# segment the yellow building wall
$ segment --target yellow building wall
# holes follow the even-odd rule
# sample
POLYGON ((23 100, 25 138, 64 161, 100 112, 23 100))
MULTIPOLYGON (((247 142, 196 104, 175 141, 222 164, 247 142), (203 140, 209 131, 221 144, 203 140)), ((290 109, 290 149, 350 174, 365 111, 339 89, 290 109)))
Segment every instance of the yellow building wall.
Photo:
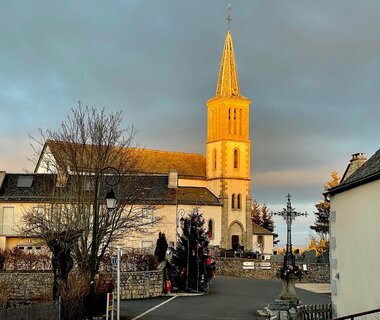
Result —
POLYGON ((178 186, 183 187, 189 186, 192 187, 207 187, 207 182, 206 180, 188 179, 179 178, 178 182, 178 186))
MULTIPOLYGON (((128 235, 123 241, 123 246, 130 248, 143 248, 143 243, 151 242, 153 250, 155 248, 159 232, 165 233, 166 238, 169 245, 175 246, 177 237, 176 236, 176 227, 178 227, 178 234, 182 233, 180 225, 181 212, 184 212, 184 217, 187 217, 193 206, 183 205, 178 206, 178 212, 176 206, 172 205, 167 205, 157 208, 154 213, 154 217, 160 217, 163 219, 156 225, 146 229, 147 233, 143 234, 133 233, 128 235), (176 218, 178 222, 176 225, 176 218)), ((214 221, 214 231, 213 236, 210 242, 210 245, 219 245, 221 237, 220 231, 221 227, 221 206, 202 206, 200 210, 205 220, 204 228, 207 232, 207 224, 210 219, 214 221)))
POLYGON ((20 231, 23 222, 22 217, 27 211, 39 206, 39 203, 20 203, 4 202, 0 204, 0 213, 3 213, 4 208, 11 207, 14 211, 14 219, 12 227, 8 227, 3 226, 1 221, 0 230, 1 234, 0 245, 0 249, 4 250, 7 249, 12 249, 18 246, 33 246, 33 247, 42 245, 41 239, 31 238, 27 237, 23 237, 19 235, 20 231), (2 232, 3 229, 8 232, 2 232))

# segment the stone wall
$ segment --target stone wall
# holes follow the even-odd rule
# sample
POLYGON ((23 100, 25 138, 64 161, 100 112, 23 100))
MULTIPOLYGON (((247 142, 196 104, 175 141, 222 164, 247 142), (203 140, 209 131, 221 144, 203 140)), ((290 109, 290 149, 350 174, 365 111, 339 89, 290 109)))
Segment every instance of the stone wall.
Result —
MULTIPOLYGON (((121 272, 120 277, 120 299, 136 299, 149 298, 154 297, 161 296, 163 292, 163 273, 159 270, 154 271, 138 272, 121 272)), ((103 274, 104 277, 111 279, 111 274, 103 274)), ((115 290, 116 293, 116 287, 115 290)))
MULTIPOLYGON (((235 258, 215 258, 217 268, 216 275, 229 276, 242 277, 260 279, 276 279, 276 273, 277 269, 281 267, 282 264, 279 262, 271 262, 271 266, 270 270, 265 270, 257 268, 248 270, 243 268, 243 262, 249 261, 257 263, 264 262, 260 260, 255 260, 235 258)), ((312 263, 314 264, 307 264, 307 271, 302 278, 302 282, 313 283, 330 283, 330 270, 328 264, 312 263)))
POLYGON ((5 272, 0 274, 0 282, 4 288, 6 288, 8 295, 8 299, 13 300, 46 300, 52 298, 52 294, 53 274, 50 272, 33 273, 21 272, 5 272))
MULTIPOLYGON (((8 293, 7 295, 9 300, 46 300, 51 299, 52 295, 53 275, 51 272, 38 273, 16 272, 5 272, 0 274, 0 280, 1 288, 7 288, 8 293)), ((120 289, 121 293, 121 299, 135 299, 155 297, 162 295, 163 289, 163 276, 162 271, 147 271, 145 272, 121 272, 120 282, 121 281, 120 289)), ((109 272, 109 274, 102 274, 102 278, 109 280, 111 280, 112 276, 109 272)), ((116 272, 112 275, 116 278, 116 272)))

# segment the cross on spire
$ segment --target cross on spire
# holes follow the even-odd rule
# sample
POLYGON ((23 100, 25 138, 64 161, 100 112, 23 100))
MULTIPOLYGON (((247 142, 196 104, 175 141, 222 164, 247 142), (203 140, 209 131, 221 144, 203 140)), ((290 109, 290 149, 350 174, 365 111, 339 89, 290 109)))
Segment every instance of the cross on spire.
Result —
POLYGON ((226 19, 228 23, 228 31, 230 31, 230 24, 232 20, 231 17, 231 4, 228 4, 227 9, 227 13, 228 15, 226 19))

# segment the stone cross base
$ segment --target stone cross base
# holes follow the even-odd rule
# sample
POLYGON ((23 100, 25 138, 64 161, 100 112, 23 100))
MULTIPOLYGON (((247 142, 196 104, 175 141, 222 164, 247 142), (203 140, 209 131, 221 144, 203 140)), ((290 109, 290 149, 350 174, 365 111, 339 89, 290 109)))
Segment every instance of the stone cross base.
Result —
POLYGON ((279 299, 282 300, 289 300, 294 301, 298 303, 298 298, 295 289, 295 283, 298 278, 296 277, 289 277, 289 279, 281 279, 282 283, 282 290, 279 296, 279 299))
POLYGON ((292 300, 276 300, 274 303, 270 304, 265 308, 271 320, 295 320, 297 317, 297 302, 292 300))

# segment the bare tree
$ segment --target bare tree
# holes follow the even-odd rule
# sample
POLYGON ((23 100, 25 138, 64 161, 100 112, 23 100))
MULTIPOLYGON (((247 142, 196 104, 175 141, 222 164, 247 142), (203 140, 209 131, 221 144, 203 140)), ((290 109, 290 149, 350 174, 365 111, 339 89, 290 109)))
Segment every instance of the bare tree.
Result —
MULTIPOLYGON (((58 245, 61 251, 69 248, 79 270, 86 273, 90 270, 92 240, 96 242, 96 269, 111 243, 116 243, 133 232, 143 233, 147 232, 147 228, 158 223, 161 218, 150 214, 157 208, 157 204, 152 200, 157 192, 155 176, 148 174, 136 174, 146 167, 146 161, 140 149, 133 146, 133 142, 136 132, 134 128, 121 129, 122 119, 121 112, 106 114, 105 109, 99 111, 93 107, 83 107, 79 105, 61 124, 59 129, 41 132, 42 139, 32 138, 32 144, 35 154, 33 158, 36 163, 35 172, 47 174, 49 185, 46 189, 46 199, 39 208, 26 212, 24 217, 25 233, 42 238, 54 253, 53 247, 58 245), (117 207, 109 213, 104 204, 105 195, 111 189, 107 183, 109 179, 117 178, 114 171, 104 169, 110 167, 115 168, 120 174, 120 182, 113 187, 118 201, 117 207), (92 239, 92 232, 94 205, 99 209, 97 217, 96 239, 92 239)), ((65 270, 60 270, 60 273, 65 274, 65 270)), ((58 269, 63 266, 59 262, 58 269)))

